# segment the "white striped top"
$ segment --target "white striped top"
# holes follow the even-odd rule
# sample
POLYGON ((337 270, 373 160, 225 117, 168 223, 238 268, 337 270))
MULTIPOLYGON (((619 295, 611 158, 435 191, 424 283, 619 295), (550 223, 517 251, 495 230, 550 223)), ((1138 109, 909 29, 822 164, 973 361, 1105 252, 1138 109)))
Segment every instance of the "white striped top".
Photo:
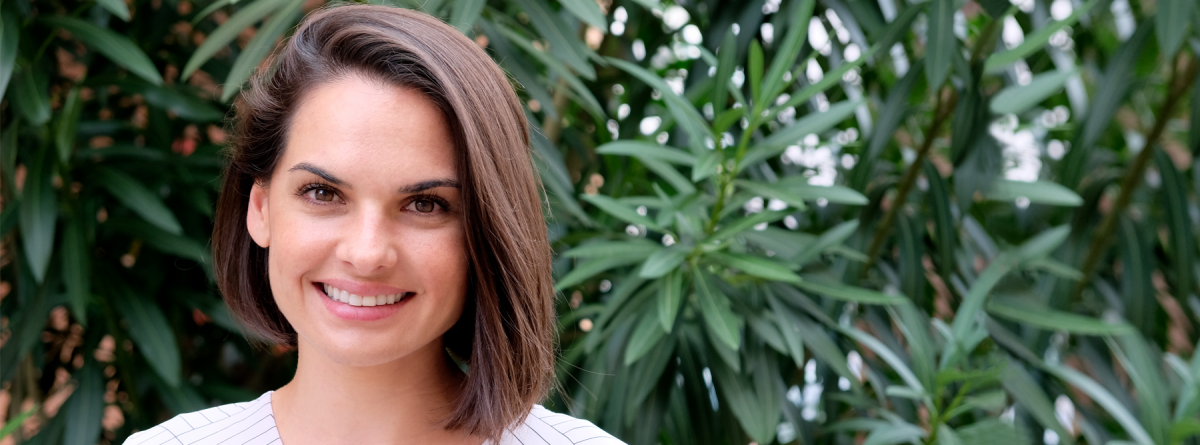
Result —
MULTIPOLYGON (((282 444, 274 419, 271 406, 271 390, 249 402, 229 404, 177 416, 151 429, 133 434, 125 441, 124 445, 263 445, 282 444)), ((588 421, 552 412, 539 405, 535 405, 524 423, 504 433, 498 445, 624 445, 624 443, 605 432, 588 421)))

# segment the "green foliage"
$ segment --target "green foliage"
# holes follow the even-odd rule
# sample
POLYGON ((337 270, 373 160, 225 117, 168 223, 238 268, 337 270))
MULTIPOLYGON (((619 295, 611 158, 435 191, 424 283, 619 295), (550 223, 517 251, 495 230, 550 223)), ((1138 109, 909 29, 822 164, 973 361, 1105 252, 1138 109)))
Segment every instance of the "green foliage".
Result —
MULTIPOLYGON (((1049 431, 1062 443, 1200 444, 1200 354, 1194 354, 1200 309, 1197 232, 1198 140, 1188 113, 1197 109, 1197 9, 1190 0, 1138 2, 1126 10, 1106 2, 1033 2, 1029 11, 1001 0, 906 2, 851 0, 760 2, 425 1, 379 0, 436 14, 481 43, 510 74, 534 124, 534 148, 546 190, 560 304, 560 391, 546 404, 588 418, 629 443, 699 444, 790 443, 942 444, 1039 443, 1049 431)), ((231 320, 212 287, 207 244, 224 133, 218 123, 247 79, 305 12, 302 2, 277 0, 38 2, 14 0, 0 4, 0 165, 3 176, 3 340, 0 375, 12 399, 5 418, 36 417, 40 430, 2 429, 20 442, 116 442, 175 413, 246 399, 286 382, 296 360, 287 350, 256 351, 231 320), (22 413, 25 400, 44 405, 64 387, 42 376, 69 375, 73 391, 53 418, 42 408, 22 413), (108 404, 124 413, 120 427, 98 425, 108 404)))

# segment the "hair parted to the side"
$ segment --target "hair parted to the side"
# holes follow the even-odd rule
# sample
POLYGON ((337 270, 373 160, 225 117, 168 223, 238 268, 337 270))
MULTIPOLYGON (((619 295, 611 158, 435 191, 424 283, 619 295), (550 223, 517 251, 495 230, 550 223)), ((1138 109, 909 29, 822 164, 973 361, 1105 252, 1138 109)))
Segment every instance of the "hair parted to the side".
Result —
POLYGON ((554 361, 553 332, 554 327, 551 252, 539 201, 539 185, 530 154, 528 127, 521 105, 504 73, 481 48, 457 30, 424 13, 382 6, 344 5, 311 12, 277 54, 274 69, 260 71, 236 102, 232 146, 215 219, 213 255, 218 285, 233 314, 254 333, 269 341, 295 346, 297 335, 275 304, 268 281, 267 252, 252 241, 246 227, 249 194, 254 183, 267 183, 285 149, 290 120, 306 94, 315 86, 355 74, 421 92, 442 110, 455 140, 463 205, 464 228, 470 268, 466 311, 446 337, 446 346, 469 362, 469 372, 446 427, 495 439, 526 415, 531 407, 545 396, 552 381, 554 361))

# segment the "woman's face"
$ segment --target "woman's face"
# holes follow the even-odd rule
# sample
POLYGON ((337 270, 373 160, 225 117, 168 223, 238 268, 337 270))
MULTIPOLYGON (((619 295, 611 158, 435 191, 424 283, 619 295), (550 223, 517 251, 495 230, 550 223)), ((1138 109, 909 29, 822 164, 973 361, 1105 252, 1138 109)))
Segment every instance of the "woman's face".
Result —
POLYGON ((307 94, 293 117, 284 152, 267 186, 254 185, 246 224, 255 242, 269 251, 269 280, 277 305, 299 335, 301 341, 338 364, 364 366, 391 362, 421 350, 436 350, 440 358, 442 336, 459 318, 464 308, 468 263, 466 255, 455 149, 448 125, 436 106, 418 92, 353 75, 319 86, 307 94))

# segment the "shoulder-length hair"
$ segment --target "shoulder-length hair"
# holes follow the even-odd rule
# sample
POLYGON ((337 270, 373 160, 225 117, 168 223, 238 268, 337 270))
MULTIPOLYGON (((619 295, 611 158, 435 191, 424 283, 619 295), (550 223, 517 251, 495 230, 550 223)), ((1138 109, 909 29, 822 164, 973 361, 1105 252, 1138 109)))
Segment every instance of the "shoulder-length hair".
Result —
POLYGON ((213 256, 218 286, 233 314, 255 334, 271 342, 295 346, 297 334, 276 306, 269 286, 266 250, 253 243, 245 226, 251 186, 267 182, 285 148, 290 120, 303 99, 315 86, 353 75, 361 75, 422 93, 441 109, 453 136, 462 195, 465 238, 469 263, 468 304, 463 316, 444 337, 449 350, 469 363, 468 376, 445 427, 494 438, 521 420, 547 392, 554 370, 552 257, 540 203, 540 185, 531 160, 527 118, 505 74, 476 43, 445 23, 420 12, 379 6, 349 5, 319 10, 309 15, 277 54, 273 69, 260 71, 236 102, 230 157, 217 207, 213 241, 213 256))

